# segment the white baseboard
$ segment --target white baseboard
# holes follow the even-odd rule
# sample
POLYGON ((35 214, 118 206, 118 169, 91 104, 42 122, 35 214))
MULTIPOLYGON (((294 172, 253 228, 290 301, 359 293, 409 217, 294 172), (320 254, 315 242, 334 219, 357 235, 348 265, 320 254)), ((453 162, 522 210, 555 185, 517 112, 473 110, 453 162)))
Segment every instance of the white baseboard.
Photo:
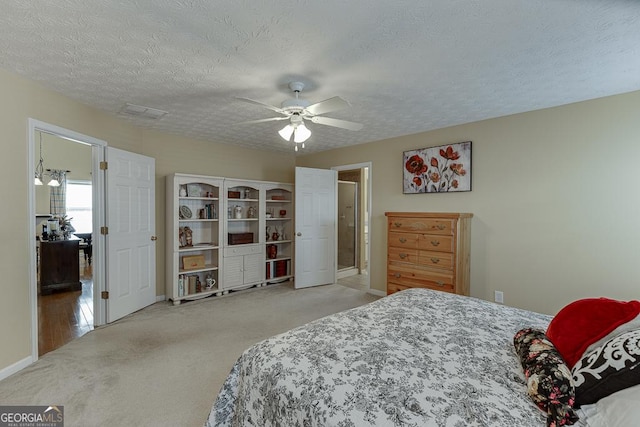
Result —
POLYGON ((344 278, 356 275, 360 274, 359 273, 358 269, 354 268, 353 268, 345 270, 339 271, 336 272, 336 277, 338 280, 344 278))
POLYGON ((32 357, 29 356, 1 370, 0 371, 0 380, 2 380, 25 368, 33 363, 32 357))
POLYGON ((387 295, 385 291, 377 290, 373 289, 369 289, 367 292, 367 293, 378 296, 383 297, 384 297, 387 295))
POLYGON ((165 301, 166 300, 165 295, 158 295, 160 296, 156 296, 156 302, 158 302, 165 301))

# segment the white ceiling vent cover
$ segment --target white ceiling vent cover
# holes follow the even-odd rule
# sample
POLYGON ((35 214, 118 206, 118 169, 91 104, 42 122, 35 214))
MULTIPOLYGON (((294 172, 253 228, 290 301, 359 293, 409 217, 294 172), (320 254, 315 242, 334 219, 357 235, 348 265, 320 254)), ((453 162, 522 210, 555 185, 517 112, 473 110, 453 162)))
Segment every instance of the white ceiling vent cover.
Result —
POLYGON ((143 118, 148 119, 156 120, 161 118, 169 112, 161 110, 143 106, 131 104, 127 103, 120 111, 120 114, 143 118))

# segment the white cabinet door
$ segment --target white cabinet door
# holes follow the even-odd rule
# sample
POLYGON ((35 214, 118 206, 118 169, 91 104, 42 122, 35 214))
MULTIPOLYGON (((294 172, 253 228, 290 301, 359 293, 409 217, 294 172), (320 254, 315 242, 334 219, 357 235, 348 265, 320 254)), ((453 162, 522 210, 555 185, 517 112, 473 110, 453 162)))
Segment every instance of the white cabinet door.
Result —
POLYGON ((249 255, 244 256, 244 283, 246 284, 258 282, 262 280, 262 271, 264 268, 264 257, 262 253, 249 255))
POLYGON ((224 281, 222 285, 222 289, 228 289, 242 285, 244 282, 243 278, 244 256, 235 256, 231 257, 224 257, 224 281))
POLYGON ((262 270, 264 267, 264 257, 262 253, 255 254, 225 257, 224 262, 224 278, 223 289, 230 289, 247 284, 253 284, 262 281, 262 270))

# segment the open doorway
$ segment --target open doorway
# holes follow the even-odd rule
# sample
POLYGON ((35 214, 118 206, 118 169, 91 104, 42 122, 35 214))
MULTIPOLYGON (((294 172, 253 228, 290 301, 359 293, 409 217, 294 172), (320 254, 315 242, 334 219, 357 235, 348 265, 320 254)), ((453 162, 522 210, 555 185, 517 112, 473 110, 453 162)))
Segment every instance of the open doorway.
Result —
POLYGON ((337 271, 340 276, 344 277, 358 274, 359 264, 359 259, 358 255, 359 249, 358 238, 359 222, 359 217, 358 213, 360 208, 358 200, 359 190, 359 182, 346 181, 338 179, 338 194, 337 211, 338 215, 337 228, 338 232, 337 247, 337 271))
POLYGON ((98 224, 104 223, 104 202, 103 177, 100 173, 100 165, 104 158, 104 141, 34 119, 29 119, 29 215, 36 220, 30 222, 29 230, 30 262, 29 276, 31 311, 31 356, 33 363, 43 354, 54 349, 104 323, 104 309, 99 296, 104 288, 104 239, 99 234, 98 224), (61 187, 72 191, 67 199, 66 192, 59 191, 61 187))
POLYGON ((36 220, 36 274, 38 318, 38 357, 45 354, 92 330, 94 326, 92 254, 92 149, 90 145, 62 138, 57 135, 35 130, 35 146, 36 179, 34 185, 36 220))
POLYGON ((370 287, 369 272, 369 229, 371 196, 370 195, 370 181, 371 163, 366 163, 351 165, 347 165, 331 168, 338 171, 337 227, 338 231, 337 246, 337 271, 336 275, 338 284, 365 291, 369 291, 370 287))

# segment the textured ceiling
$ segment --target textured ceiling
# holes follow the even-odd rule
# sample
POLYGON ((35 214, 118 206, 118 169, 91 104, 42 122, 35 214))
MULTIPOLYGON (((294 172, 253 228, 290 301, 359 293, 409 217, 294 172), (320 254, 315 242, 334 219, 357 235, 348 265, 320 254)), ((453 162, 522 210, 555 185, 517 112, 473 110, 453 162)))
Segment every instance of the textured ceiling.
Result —
POLYGON ((233 125, 238 122, 277 116, 276 112, 235 99, 243 96, 277 106, 290 96, 287 84, 296 79, 308 85, 301 96, 313 103, 338 95, 350 102, 352 108, 324 115, 365 124, 362 130, 355 132, 309 123, 312 134, 303 154, 616 94, 640 89, 640 0, 395 0, 304 0, 272 1, 236 0, 104 0, 2 0, 0 11, 0 68, 25 76, 81 102, 117 116, 126 102, 168 111, 161 120, 123 118, 138 126, 210 141, 274 150, 292 150, 292 146, 277 135, 284 122, 233 125))

